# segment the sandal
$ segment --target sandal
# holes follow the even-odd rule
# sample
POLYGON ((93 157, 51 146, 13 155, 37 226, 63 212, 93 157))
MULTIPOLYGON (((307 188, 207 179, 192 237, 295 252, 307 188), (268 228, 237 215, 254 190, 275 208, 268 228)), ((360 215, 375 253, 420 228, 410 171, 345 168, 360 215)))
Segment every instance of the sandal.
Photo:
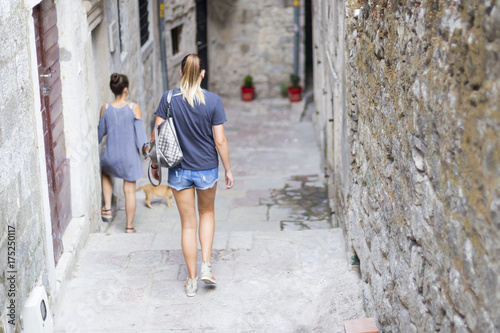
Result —
POLYGON ((132 228, 126 228, 125 231, 127 233, 134 233, 136 232, 136 228, 134 227, 130 227, 132 228))
POLYGON ((109 222, 112 218, 112 216, 111 209, 104 209, 104 206, 101 210, 102 221, 103 220, 105 222, 109 222))

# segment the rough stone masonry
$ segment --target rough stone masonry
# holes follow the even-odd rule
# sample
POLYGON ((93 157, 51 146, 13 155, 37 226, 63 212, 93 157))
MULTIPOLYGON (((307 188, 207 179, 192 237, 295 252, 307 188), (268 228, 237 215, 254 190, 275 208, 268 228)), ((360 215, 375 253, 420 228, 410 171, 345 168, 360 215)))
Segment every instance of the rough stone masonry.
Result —
MULTIPOLYGON (((364 284, 363 293, 368 314, 375 315, 385 332, 500 332, 500 73, 500 4, 494 0, 479 1, 465 0, 461 1, 349 0, 345 4, 345 33, 343 42, 345 46, 345 110, 333 110, 346 113, 347 136, 342 144, 349 150, 348 178, 342 177, 335 198, 338 219, 346 232, 348 241, 360 259, 364 284), (343 193, 344 183, 348 191, 343 193)), ((335 123, 335 132, 343 125, 335 123)))
POLYGON ((34 101, 29 69, 28 24, 24 18, 26 14, 20 1, 2 1, 0 3, 1 12, 0 41, 3 49, 0 54, 0 115, 2 120, 0 126, 0 219, 0 332, 12 332, 20 328, 19 317, 24 302, 35 281, 46 280, 47 268, 44 258, 46 248, 45 229, 41 191, 40 167, 38 158, 36 126, 34 112, 34 101))
MULTIPOLYGON (((240 95, 240 88, 246 75, 252 75, 258 98, 272 98, 280 96, 280 83, 289 84, 293 68, 293 57, 294 15, 293 0, 262 0, 252 1, 230 0, 213 0, 208 2, 209 62, 209 74, 210 90, 214 91, 221 95, 235 97, 240 95)), ((304 0, 301 4, 299 30, 304 31, 304 0)), ((304 58, 300 56, 299 63, 299 75, 303 80, 305 76, 304 58)), ((304 54, 304 37, 299 42, 300 54, 304 54)))

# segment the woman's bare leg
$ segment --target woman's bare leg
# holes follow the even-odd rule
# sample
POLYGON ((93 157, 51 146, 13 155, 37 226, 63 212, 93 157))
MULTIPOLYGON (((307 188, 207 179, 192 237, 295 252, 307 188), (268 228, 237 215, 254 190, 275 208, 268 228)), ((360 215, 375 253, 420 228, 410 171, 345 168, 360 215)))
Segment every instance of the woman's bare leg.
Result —
POLYGON ((172 190, 181 219, 182 231, 181 242, 182 248, 188 271, 189 278, 193 279, 197 277, 196 271, 197 253, 197 222, 195 206, 195 193, 194 188, 190 188, 179 191, 172 188, 172 190))
POLYGON ((130 182, 123 180, 123 189, 125 196, 125 200, 126 222, 126 228, 130 229, 134 228, 133 223, 134 218, 136 209, 136 182, 130 182))
POLYGON ((217 183, 215 183, 213 187, 209 189, 205 190, 196 190, 198 197, 198 208, 200 221, 199 230, 199 237, 201 246, 202 258, 203 262, 210 263, 211 254, 215 228, 214 205, 217 183))
POLYGON ((104 210, 110 210, 111 208, 111 203, 113 191, 112 185, 111 178, 108 174, 103 171, 102 174, 102 191, 104 199, 104 210))

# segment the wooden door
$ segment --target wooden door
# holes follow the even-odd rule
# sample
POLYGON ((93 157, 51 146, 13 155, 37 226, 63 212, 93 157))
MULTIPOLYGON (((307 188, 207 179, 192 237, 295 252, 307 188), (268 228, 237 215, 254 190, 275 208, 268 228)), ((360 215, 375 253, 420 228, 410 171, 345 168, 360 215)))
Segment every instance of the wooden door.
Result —
POLYGON ((202 88, 207 89, 208 85, 208 52, 207 20, 207 0, 196 0, 196 9, 197 31, 197 39, 198 55, 203 61, 205 65, 206 74, 201 84, 202 88))
POLYGON ((48 186, 51 215, 52 233, 54 253, 54 259, 56 264, 63 251, 62 236, 71 218, 70 168, 68 159, 66 159, 64 130, 64 122, 62 110, 61 87, 58 39, 57 16, 56 9, 53 0, 44 0, 33 9, 33 14, 35 33, 41 102, 41 110, 43 122, 43 131, 45 148, 48 186))

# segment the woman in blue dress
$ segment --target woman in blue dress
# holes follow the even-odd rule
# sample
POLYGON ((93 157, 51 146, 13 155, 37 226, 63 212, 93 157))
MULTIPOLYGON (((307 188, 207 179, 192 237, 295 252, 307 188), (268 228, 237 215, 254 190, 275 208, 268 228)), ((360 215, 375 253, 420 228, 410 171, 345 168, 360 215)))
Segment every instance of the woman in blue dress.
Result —
MULTIPOLYGON (((226 188, 233 188, 234 180, 230 166, 228 146, 224 131, 225 113, 220 97, 213 93, 202 89, 200 85, 205 73, 202 60, 196 54, 189 54, 183 60, 181 66, 181 88, 173 91, 170 103, 170 108, 178 138, 185 159, 177 166, 169 169, 168 178, 168 183, 172 189, 181 220, 182 234, 181 244, 188 271, 188 276, 185 286, 187 296, 195 296, 197 291, 197 282, 198 278, 196 270, 197 256, 197 235, 198 225, 196 211, 197 206, 199 218, 199 238, 201 246, 202 261, 201 268, 201 280, 208 284, 216 284, 216 280, 211 268, 210 262, 215 228, 214 209, 214 203, 218 178, 218 163, 220 158, 224 167, 226 188), (197 205, 195 199, 197 195, 197 205)), ((168 91, 163 95, 156 113, 156 119, 155 126, 161 124, 167 117, 167 101, 168 91)), ((158 166, 152 163, 153 177, 158 180, 158 166)))
POLYGON ((142 177, 144 173, 139 149, 144 149, 147 155, 148 142, 142 120, 140 107, 136 104, 126 101, 129 93, 129 83, 126 75, 114 73, 110 79, 110 88, 115 95, 115 99, 101 108, 98 128, 99 144, 107 133, 106 150, 101 160, 102 176, 102 188, 104 200, 104 206, 101 212, 104 221, 111 221, 111 208, 112 188, 111 177, 123 179, 123 189, 125 197, 126 223, 125 232, 130 233, 136 232, 133 222, 136 208, 135 184, 136 180, 142 177))

